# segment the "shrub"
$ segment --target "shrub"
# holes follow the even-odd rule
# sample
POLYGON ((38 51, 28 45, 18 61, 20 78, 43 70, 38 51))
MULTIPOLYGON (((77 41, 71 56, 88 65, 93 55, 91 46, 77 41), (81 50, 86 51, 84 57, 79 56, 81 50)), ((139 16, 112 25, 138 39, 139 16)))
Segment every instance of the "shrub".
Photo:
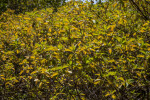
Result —
POLYGON ((0 16, 0 92, 1 98, 6 99, 43 99, 41 98, 50 99, 88 99, 92 100, 101 99, 140 99, 149 98, 149 89, 150 53, 150 44, 149 21, 145 21, 137 17, 132 9, 125 10, 119 6, 116 2, 106 2, 100 5, 90 5, 89 3, 69 2, 64 6, 60 7, 54 15, 52 7, 40 10, 17 15, 13 14, 13 11, 9 10, 0 16))

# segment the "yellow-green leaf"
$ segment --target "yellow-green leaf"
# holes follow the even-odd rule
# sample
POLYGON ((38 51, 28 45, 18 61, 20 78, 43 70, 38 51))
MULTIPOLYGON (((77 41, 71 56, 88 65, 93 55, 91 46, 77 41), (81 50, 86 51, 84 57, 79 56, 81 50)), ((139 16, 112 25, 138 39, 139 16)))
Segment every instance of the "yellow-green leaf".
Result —
POLYGON ((138 55, 136 56, 138 57, 145 58, 143 57, 145 56, 140 54, 138 55))
POLYGON ((57 71, 55 74, 54 72, 51 76, 51 78, 52 78, 57 75, 58 75, 57 71))

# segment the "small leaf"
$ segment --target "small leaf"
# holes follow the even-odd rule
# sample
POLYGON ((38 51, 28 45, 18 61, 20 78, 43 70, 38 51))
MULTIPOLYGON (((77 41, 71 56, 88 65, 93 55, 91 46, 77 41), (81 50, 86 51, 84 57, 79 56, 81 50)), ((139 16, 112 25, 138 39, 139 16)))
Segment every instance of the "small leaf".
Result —
POLYGON ((16 53, 19 54, 19 50, 17 49, 16 53))
POLYGON ((52 78, 57 75, 58 75, 57 71, 55 74, 54 72, 51 76, 51 78, 52 78))
POLYGON ((114 28, 117 26, 115 25, 111 25, 111 31, 114 31, 114 28))
POLYGON ((65 65, 63 66, 58 66, 51 69, 49 70, 53 71, 57 70, 61 70, 70 66, 65 65))
POLYGON ((112 60, 108 60, 108 62, 113 63, 111 62, 115 62, 115 61, 113 58, 112 60))
POLYGON ((36 20, 41 21, 43 19, 41 18, 36 18, 36 20))
POLYGON ((46 22, 43 24, 47 25, 49 23, 46 22))
POLYGON ((49 28, 49 32, 51 32, 51 28, 49 28))
POLYGON ((65 49, 65 51, 70 51, 71 53, 71 50, 69 49, 65 49))
POLYGON ((25 17, 24 19, 26 20, 30 20, 32 18, 25 17))
POLYGON ((136 36, 136 33, 134 33, 133 36, 136 36))
POLYGON ((42 85, 42 82, 40 82, 39 87, 43 86, 42 85))
POLYGON ((109 53, 111 54, 112 53, 112 49, 110 47, 109 49, 109 53))
POLYGON ((33 56, 29 57, 32 59, 35 59, 35 57, 33 56))
POLYGON ((116 97, 113 93, 112 98, 115 99, 116 99, 116 97))
POLYGON ((99 81, 102 79, 96 79, 94 82, 95 86, 96 85, 101 82, 99 81))
POLYGON ((24 71, 23 69, 19 74, 21 75, 24 71))
POLYGON ((105 75, 108 76, 113 75, 111 76, 116 75, 116 72, 111 72, 113 71, 107 73, 109 74, 105 75))
POLYGON ((46 69, 44 68, 42 68, 41 71, 41 73, 45 73, 46 69))
POLYGON ((139 54, 138 56, 137 54, 137 57, 144 58, 144 55, 139 54))
POLYGON ((118 3, 115 3, 113 6, 114 9, 118 3))
POLYGON ((34 71, 30 74, 32 75, 38 72, 36 71, 34 71))
POLYGON ((117 78, 119 79, 123 81, 124 81, 124 78, 122 77, 117 78))
POLYGON ((106 97, 110 95, 110 93, 108 91, 106 95, 105 94, 106 97))

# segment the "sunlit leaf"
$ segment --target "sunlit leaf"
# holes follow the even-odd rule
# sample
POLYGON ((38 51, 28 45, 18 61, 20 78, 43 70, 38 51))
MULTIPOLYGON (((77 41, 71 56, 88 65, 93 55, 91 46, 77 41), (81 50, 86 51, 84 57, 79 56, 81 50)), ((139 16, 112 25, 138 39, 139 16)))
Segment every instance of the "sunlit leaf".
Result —
POLYGON ((137 57, 144 58, 145 56, 140 54, 138 55, 137 56, 137 57))
POLYGON ((51 78, 52 78, 57 75, 58 75, 57 71, 55 74, 54 72, 51 76, 51 78))

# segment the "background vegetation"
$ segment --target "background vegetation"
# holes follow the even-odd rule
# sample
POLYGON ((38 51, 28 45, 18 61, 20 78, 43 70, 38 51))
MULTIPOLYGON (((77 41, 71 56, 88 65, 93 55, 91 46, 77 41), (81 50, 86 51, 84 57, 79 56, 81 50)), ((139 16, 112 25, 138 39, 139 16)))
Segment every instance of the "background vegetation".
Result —
MULTIPOLYGON (((141 100, 145 99, 149 100, 150 94, 149 92, 150 88, 150 35, 150 21, 143 16, 135 7, 134 9, 130 1, 110 0, 111 1, 93 5, 91 2, 84 3, 80 2, 69 2, 62 6, 57 8, 57 12, 53 13, 56 8, 47 8, 18 14, 14 14, 15 11, 9 9, 1 14, 0 19, 0 100, 8 100, 29 99, 27 100, 40 99, 60 99, 99 100, 115 99, 132 100, 140 99, 141 100)), ((148 14, 146 17, 149 18, 148 14)))
POLYGON ((40 9, 45 8, 52 7, 56 9, 58 9, 56 8, 64 4, 65 2, 65 0, 0 0, 0 10, 1 8, 0 14, 8 9, 8 8, 13 10, 16 12, 13 12, 17 14, 19 13, 23 13, 27 11, 33 11, 36 7, 36 9, 40 9))

